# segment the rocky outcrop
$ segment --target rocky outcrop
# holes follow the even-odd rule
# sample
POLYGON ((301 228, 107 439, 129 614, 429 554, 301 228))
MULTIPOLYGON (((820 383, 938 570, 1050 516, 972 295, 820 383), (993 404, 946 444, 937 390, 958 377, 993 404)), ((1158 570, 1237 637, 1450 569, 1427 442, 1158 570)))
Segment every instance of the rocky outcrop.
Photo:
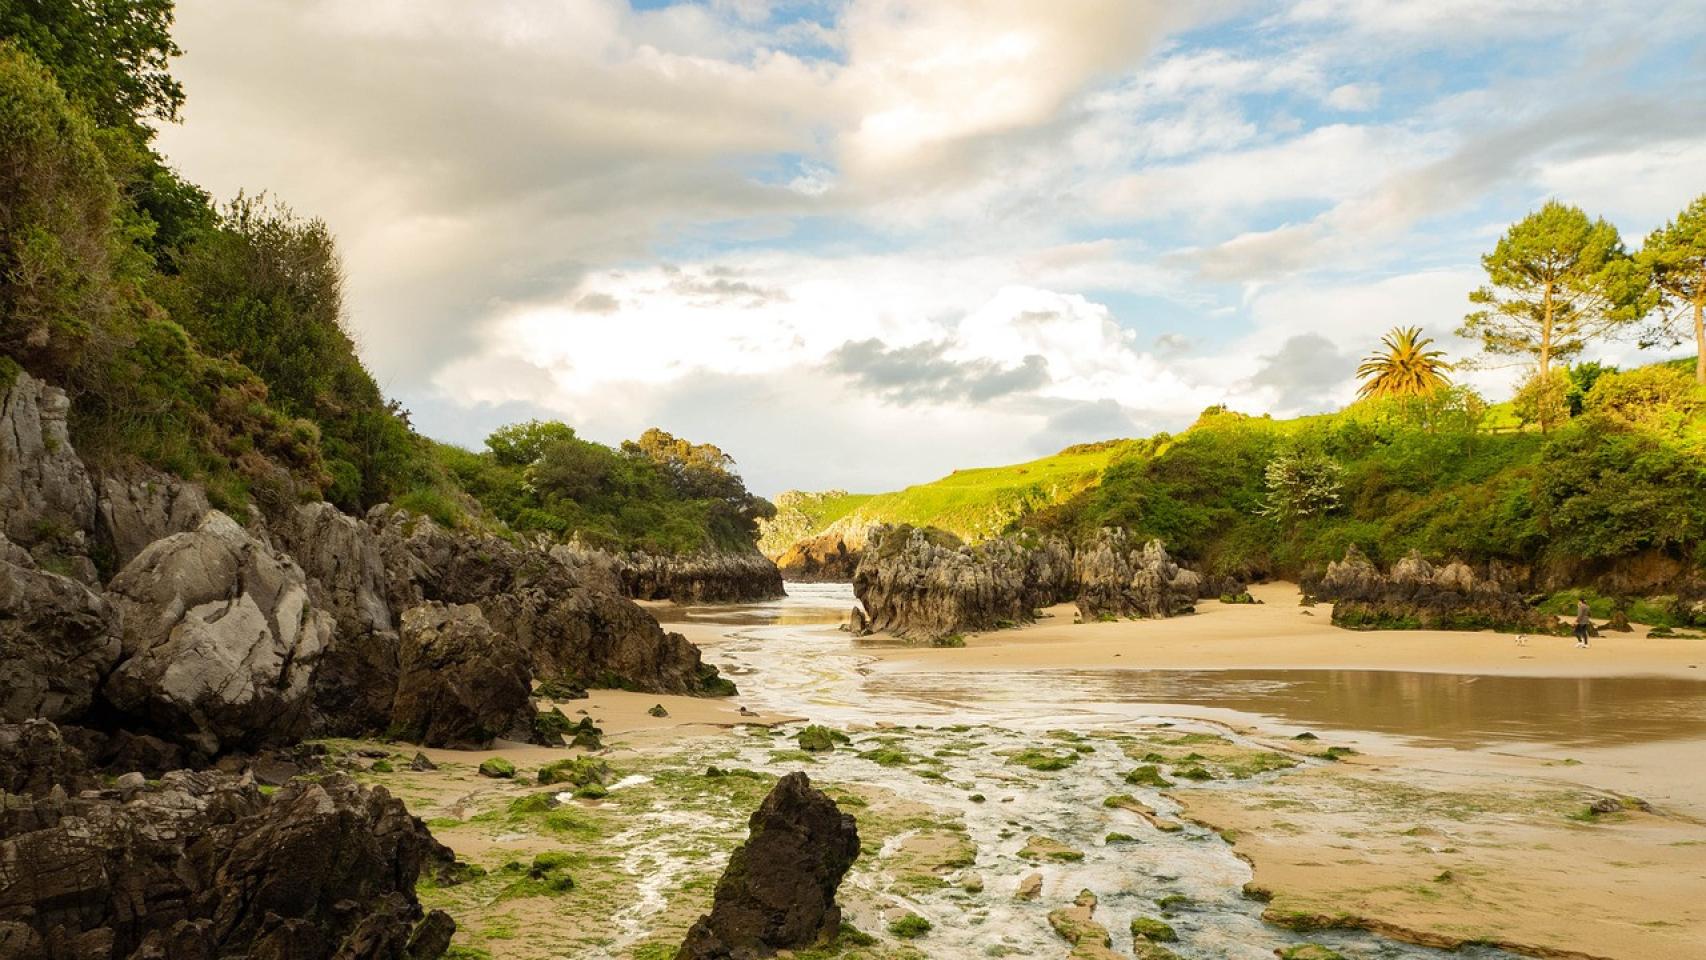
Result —
POLYGON ((194 530, 154 542, 113 577, 108 594, 123 618, 123 663, 105 680, 105 698, 142 728, 212 755, 233 748, 250 748, 296 740, 307 730, 309 678, 333 631, 333 617, 312 605, 303 572, 291 559, 267 546, 223 513, 210 512, 194 530))
POLYGON ((67 427, 70 404, 65 392, 19 371, 0 397, 0 530, 10 541, 42 556, 83 557, 87 555, 87 534, 93 527, 96 497, 89 475, 72 448, 67 427))
MULTIPOLYGON (((25 722, 0 724, 0 793, 31 797, 44 797, 55 789, 75 793, 94 785, 87 758, 76 746, 66 740, 57 726, 47 720, 31 720, 25 722)), ((4 817, 4 806, 0 804, 0 817, 4 817)))
POLYGON ((561 550, 528 549, 497 538, 449 532, 428 519, 405 516, 395 511, 378 511, 372 516, 387 569, 392 605, 405 609, 424 600, 478 604, 494 630, 514 638, 529 655, 536 678, 573 687, 605 686, 661 693, 732 693, 734 687, 701 660, 700 651, 679 634, 665 632, 653 617, 625 597, 584 585, 584 572, 561 550))
POLYGON ((906 638, 935 639, 961 632, 1009 627, 1033 619, 1040 608, 1076 598, 1085 619, 1138 616, 1165 617, 1191 612, 1204 586, 1200 576, 1173 563, 1157 540, 1137 548, 1121 531, 1105 531, 1075 552, 1060 541, 1009 535, 966 548, 945 534, 906 527, 872 527, 852 584, 869 618, 868 628, 906 638))
POLYGON ((1330 563, 1322 576, 1303 579, 1304 594, 1334 603, 1332 619, 1336 625, 1357 629, 1389 629, 1494 630, 1535 633, 1560 633, 1558 618, 1533 608, 1496 566, 1479 573, 1464 563, 1453 562, 1437 567, 1413 553, 1396 563, 1384 574, 1353 545, 1342 561, 1330 563))
POLYGON ((530 739, 535 712, 531 699, 531 673, 527 653, 511 637, 494 632, 478 606, 428 602, 409 609, 403 616, 399 674, 390 727, 391 735, 426 746, 474 749, 485 747, 498 736, 521 740, 530 739))
POLYGON ((94 703, 100 684, 119 659, 121 648, 118 614, 102 596, 76 580, 39 569, 33 557, 0 534, 0 722, 40 718, 61 722, 80 719, 94 703))
MULTIPOLYGON (((287 960, 430 960, 444 954, 454 924, 444 914, 424 915, 413 890, 423 870, 438 870, 449 863, 450 853, 383 788, 368 789, 341 775, 289 782, 268 798, 249 780, 214 772, 169 772, 156 784, 121 777, 116 788, 67 794, 72 776, 62 771, 53 785, 11 798, 0 813, 0 955, 24 958, 159 958, 272 957, 287 960)), ((14 738, 0 726, 0 752, 14 738)))
POLYGON ((212 508, 201 486, 156 471, 144 469, 122 475, 105 476, 100 480, 96 524, 97 540, 106 547, 116 567, 127 564, 155 541, 174 534, 193 530, 212 508))
POLYGON ((855 818, 841 812, 829 797, 812 787, 806 775, 797 771, 782 777, 749 821, 750 833, 747 842, 735 851, 716 888, 712 909, 692 926, 676 960, 741 960, 772 955, 778 950, 811 946, 838 932, 841 912, 834 899, 840 882, 860 852, 855 818))
POLYGON ((555 547, 550 553, 579 572, 583 582, 614 582, 624 596, 639 600, 670 600, 681 603, 753 602, 778 598, 784 595, 782 576, 774 562, 756 551, 707 551, 678 555, 655 554, 642 551, 614 552, 572 544, 555 547))
POLYGON ((784 580, 800 582, 851 582, 862 553, 861 549, 849 545, 845 536, 839 533, 828 533, 792 544, 776 562, 784 580))
POLYGON ((335 636, 321 655, 311 681, 311 730, 320 735, 353 737, 388 726, 399 673, 398 612, 391 607, 391 587, 379 538, 366 522, 343 513, 327 502, 300 505, 272 524, 272 537, 304 569, 313 605, 330 613, 336 622, 335 636))
POLYGON ((1073 596, 1072 557, 1063 543, 1054 540, 1026 544, 1015 538, 1000 538, 971 547, 962 546, 946 534, 905 526, 872 528, 853 580, 854 590, 869 617, 869 628, 907 638, 933 639, 968 630, 989 630, 1032 620, 1038 609, 1073 596))
POLYGON ((1192 612, 1204 584, 1197 573, 1179 567, 1170 557, 1159 540, 1151 540, 1139 547, 1121 530, 1102 530, 1095 540, 1080 548, 1074 558, 1074 576, 1079 586, 1077 606, 1084 621, 1132 617, 1165 618, 1192 612))

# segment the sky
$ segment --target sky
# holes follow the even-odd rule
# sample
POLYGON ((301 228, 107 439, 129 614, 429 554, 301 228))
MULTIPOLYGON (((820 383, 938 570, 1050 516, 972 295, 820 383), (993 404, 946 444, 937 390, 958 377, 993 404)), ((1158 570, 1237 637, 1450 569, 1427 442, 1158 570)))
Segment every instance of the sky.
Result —
MULTIPOLYGON (((1332 409, 1353 398, 1355 365, 1392 326, 1420 325, 1457 359, 1477 352, 1454 334, 1482 277, 1479 260, 1507 225, 1553 197, 1613 222, 1631 247, 1706 189, 1706 0, 1294 0, 1264 3, 1115 0, 485 0, 179 0, 175 72, 188 92, 182 123, 161 129, 157 143, 172 163, 219 198, 261 190, 332 226, 345 261, 350 328, 370 369, 426 435, 476 448, 493 427, 531 417, 559 419, 609 444, 656 426, 729 451, 752 489, 890 490, 966 467, 1028 460, 1078 442, 1182 429, 1212 403, 1280 417, 1332 409)), ((1459 375, 1497 399, 1520 373, 1507 366, 1459 375)), ((1588 357, 1639 363, 1633 343, 1606 343, 1588 357)))

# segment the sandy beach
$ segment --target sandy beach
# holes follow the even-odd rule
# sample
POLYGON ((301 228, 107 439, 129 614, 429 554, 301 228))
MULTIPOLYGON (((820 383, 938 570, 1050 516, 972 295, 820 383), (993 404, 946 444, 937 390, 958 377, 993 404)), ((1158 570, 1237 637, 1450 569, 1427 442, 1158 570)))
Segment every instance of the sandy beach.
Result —
POLYGON ((1072 604, 1050 607, 1039 621, 1010 630, 966 635, 965 649, 942 649, 884 644, 880 635, 869 645, 872 655, 908 670, 1079 668, 1180 669, 1274 668, 1279 669, 1364 669, 1473 674, 1572 677, 1651 676, 1706 679, 1706 639, 1649 639, 1645 626, 1628 633, 1605 633, 1587 650, 1577 650, 1571 637, 1531 637, 1520 646, 1510 634, 1433 631, 1348 631, 1330 624, 1330 605, 1299 607, 1300 592, 1295 584, 1275 582, 1249 588, 1259 604, 1229 605, 1213 600, 1201 602, 1195 615, 1162 620, 1075 624, 1072 604))

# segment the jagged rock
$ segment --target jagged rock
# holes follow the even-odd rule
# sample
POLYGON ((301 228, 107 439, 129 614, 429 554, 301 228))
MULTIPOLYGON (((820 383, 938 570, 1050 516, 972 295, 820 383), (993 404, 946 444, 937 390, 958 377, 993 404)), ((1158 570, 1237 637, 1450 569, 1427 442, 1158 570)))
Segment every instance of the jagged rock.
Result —
POLYGON ((579 687, 614 687, 658 693, 733 693, 732 685, 718 679, 716 669, 702 662, 700 651, 679 633, 665 632, 648 613, 624 598, 571 586, 527 587, 489 598, 481 604, 494 628, 515 639, 529 652, 535 673, 556 683, 579 687))
POLYGON ((0 398, 0 532, 13 542, 33 551, 42 550, 62 556, 87 554, 87 533, 93 528, 96 498, 90 477, 71 445, 67 428, 70 403, 65 392, 19 371, 0 398))
POLYGON ((33 557, 0 535, 0 721, 16 721, 39 717, 61 722, 78 720, 92 705, 104 677, 118 661, 121 650, 118 614, 104 598, 76 580, 39 569, 33 557))
POLYGON ((92 787, 94 780, 89 774, 88 760, 80 750, 64 738, 56 725, 46 720, 31 720, 20 723, 0 724, 0 794, 8 793, 32 797, 46 797, 55 787, 73 793, 92 787))
POLYGON ((868 614, 870 630, 885 630, 897 636, 935 639, 964 631, 1008 627, 1033 619, 1036 609, 1075 598, 1086 619, 1120 616, 1172 616, 1191 611, 1204 586, 1200 576, 1173 563, 1157 540, 1138 548, 1128 543, 1123 531, 1103 531, 1097 539, 1074 552, 1060 541, 1008 536, 966 548, 944 535, 906 527, 872 527, 854 579, 854 590, 868 614))
POLYGON ((1334 602, 1332 620, 1337 625, 1358 629, 1418 629, 1469 630, 1493 629, 1545 634, 1561 632, 1557 618, 1535 609, 1503 579, 1501 570, 1491 567, 1486 575, 1479 575, 1466 564, 1454 561, 1437 568, 1415 552, 1397 561, 1385 575, 1353 545, 1342 561, 1332 562, 1319 578, 1305 578, 1302 585, 1305 595, 1334 602))
POLYGON ((389 721, 399 673, 399 640, 395 613, 390 602, 391 588, 378 536, 367 523, 343 513, 330 503, 303 504, 273 523, 273 535, 300 565, 308 579, 309 595, 315 606, 333 614, 337 628, 332 641, 322 653, 311 681, 311 731, 321 736, 357 736, 384 729, 389 721))
POLYGON ((157 786, 67 795, 59 790, 27 802, 11 801, 0 813, 0 956, 65 958, 104 957, 160 958, 271 957, 283 960, 395 960, 407 956, 430 960, 445 952, 447 917, 425 920, 413 890, 422 869, 448 865, 451 854, 381 788, 365 789, 342 775, 287 784, 269 799, 251 783, 223 773, 178 771, 167 774, 157 786))
POLYGON ((851 582, 862 554, 860 549, 850 546, 844 534, 832 532, 794 543, 777 559, 777 565, 784 580, 804 582, 851 582))
POLYGON ((449 532, 431 521, 377 508, 369 517, 376 527, 394 604, 407 599, 411 605, 423 599, 479 604, 492 628, 515 639, 531 655, 534 674, 548 682, 583 687, 619 687, 653 693, 731 694, 734 686, 719 677, 715 668, 702 662, 699 650, 678 633, 665 632, 650 614, 623 596, 585 586, 561 547, 550 551, 522 548, 501 539, 449 532))
POLYGON ((855 818, 841 812, 831 799, 813 787, 804 773, 794 772, 782 777, 749 821, 750 837, 733 855, 717 886, 711 911, 694 923, 677 955, 677 960, 737 960, 774 955, 775 950, 810 946, 838 931, 841 911, 834 901, 838 885, 860 852, 855 818))
POLYGON ((635 551, 616 553, 573 545, 558 547, 551 552, 577 568, 607 571, 626 597, 643 600, 672 600, 679 603, 750 602, 779 598, 784 595, 782 575, 774 562, 756 551, 708 551, 674 556, 635 551))
POLYGON ((493 630, 477 606, 470 604, 448 605, 430 601, 404 612, 399 676, 390 728, 392 736, 433 747, 482 748, 499 736, 525 740, 532 736, 531 673, 526 652, 511 638, 493 630))
POLYGON ((303 573, 291 559, 265 545, 223 513, 213 511, 191 532, 175 534, 152 544, 113 577, 108 594, 123 618, 123 660, 102 688, 107 700, 144 728, 212 755, 231 748, 249 749, 297 740, 307 728, 309 677, 334 628, 331 616, 311 604, 303 573))
POLYGON ((862 637, 868 635, 871 631, 869 619, 862 607, 854 606, 849 611, 846 621, 842 624, 842 628, 848 632, 854 637, 862 637))
POLYGON ((194 530, 212 508, 201 486, 158 471, 142 470, 121 476, 105 476, 99 483, 96 525, 97 539, 106 546, 115 564, 123 567, 155 541, 174 534, 194 530))
POLYGON ((1191 612, 1202 591, 1203 581, 1195 572, 1181 568, 1172 560, 1158 540, 1150 540, 1138 549, 1122 530, 1103 529, 1095 540, 1079 549, 1075 557, 1074 573, 1079 586, 1077 605, 1081 616, 1086 622, 1099 619, 1134 617, 1164 618, 1191 612))
POLYGON ((994 629, 1032 620, 1037 609, 1073 596, 1071 555, 1063 543, 1052 540, 1030 545, 1015 538, 998 538, 973 547, 962 546, 946 535, 906 526, 872 528, 853 580, 854 591, 869 616, 870 628, 903 637, 934 639, 964 631, 994 629))

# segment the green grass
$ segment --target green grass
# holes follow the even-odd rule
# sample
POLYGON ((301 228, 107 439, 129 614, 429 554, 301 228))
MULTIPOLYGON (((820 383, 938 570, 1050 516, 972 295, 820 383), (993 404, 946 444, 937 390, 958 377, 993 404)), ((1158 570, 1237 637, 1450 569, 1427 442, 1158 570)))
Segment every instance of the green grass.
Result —
MULTIPOLYGON (((1013 522, 1040 509, 1059 504, 1096 485, 1113 459, 1136 448, 1136 442, 1123 440, 1072 447, 1048 457, 1020 464, 958 470, 934 481, 876 495, 843 494, 800 509, 813 520, 811 527, 794 539, 817 535, 838 522, 841 530, 860 530, 874 523, 909 524, 940 528, 968 541, 980 541, 1004 532, 1013 522)), ((790 498, 785 493, 778 503, 790 498)))

